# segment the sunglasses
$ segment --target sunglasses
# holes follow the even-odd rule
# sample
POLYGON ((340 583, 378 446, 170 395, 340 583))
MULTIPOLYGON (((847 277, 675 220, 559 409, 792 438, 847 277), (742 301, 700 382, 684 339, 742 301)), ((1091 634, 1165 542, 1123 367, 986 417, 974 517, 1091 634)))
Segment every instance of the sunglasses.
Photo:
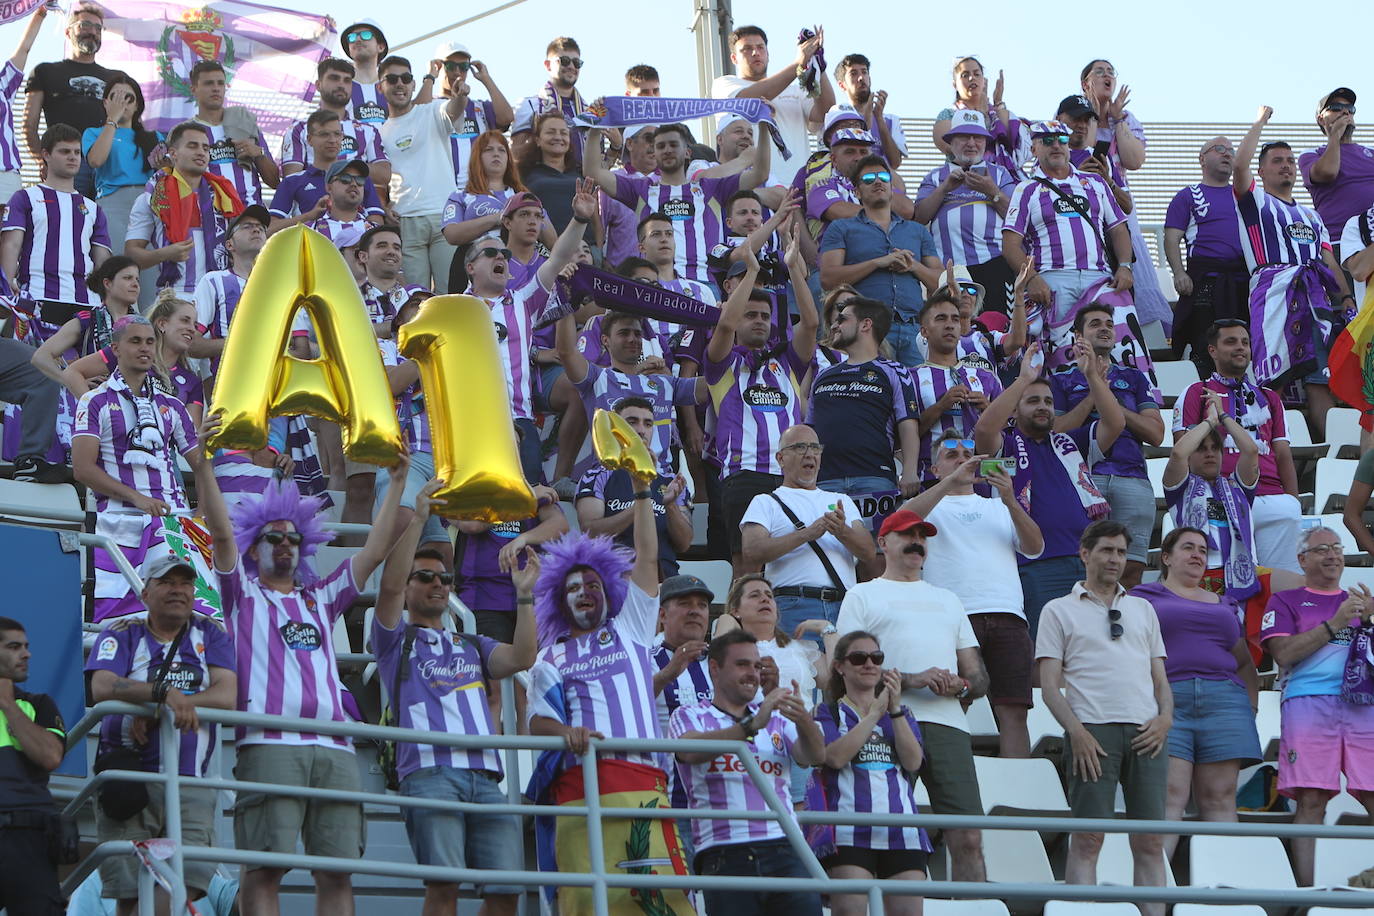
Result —
POLYGON ((417 580, 424 584, 431 584, 437 579, 442 585, 451 585, 454 580, 453 574, 446 572, 438 572, 431 570, 416 570, 410 574, 409 578, 417 580))
POLYGON ((874 172, 867 172, 859 177, 859 182, 864 185, 871 185, 879 181, 886 183, 891 183, 891 176, 890 172, 884 171, 878 171, 874 172))
POLYGON ((1123 625, 1119 622, 1122 615, 1120 610, 1116 608, 1108 608, 1109 629, 1111 640, 1117 640, 1123 635, 1124 631, 1123 625))
POLYGON ((512 257, 512 251, 507 248, 494 248, 488 247, 480 250, 474 255, 474 259, 479 258, 489 258, 494 259, 498 257, 504 258, 508 260, 512 257))
POLYGON ((853 666, 858 667, 870 662, 875 665, 881 666, 885 659, 885 653, 882 651, 864 652, 860 651, 855 651, 847 654, 844 658, 846 662, 853 666))
POLYGON ((978 293, 978 288, 976 284, 968 283, 962 283, 958 284, 959 290, 963 293, 976 296, 978 293))
POLYGON ((300 545, 303 539, 303 535, 299 532, 268 531, 262 534, 258 540, 264 541, 273 546, 279 545, 285 541, 294 546, 300 545))
POLYGON ((1331 102, 1325 106, 1325 110, 1343 112, 1348 112, 1355 115, 1356 110, 1355 105, 1350 103, 1336 102, 1331 102))
POLYGON ((457 71, 465 73, 469 71, 472 65, 472 61, 454 61, 446 60, 444 64, 445 71, 452 72, 457 71))
POLYGON ((953 450, 960 447, 971 451, 975 449, 975 441, 972 439, 964 439, 948 438, 941 441, 939 444, 942 449, 953 450))
POLYGON ((583 60, 579 58, 575 58, 564 55, 558 58, 559 65, 563 67, 571 66, 575 69, 580 70, 584 64, 583 60))
POLYGON ((1066 145, 1069 141, 1069 137, 1062 135, 1047 135, 1036 138, 1042 143, 1049 146, 1062 145, 1066 145))
POLYGON ((411 85, 414 81, 413 73, 407 72, 398 74, 393 73, 385 75, 383 78, 388 85, 394 86, 398 84, 411 85))
POLYGON ((341 173, 333 178, 332 181, 343 183, 347 185, 362 186, 366 183, 367 179, 361 176, 347 173, 341 173))
POLYGON ((358 41, 371 39, 375 37, 374 31, 367 29, 362 29, 348 33, 345 37, 346 41, 350 43, 358 41))

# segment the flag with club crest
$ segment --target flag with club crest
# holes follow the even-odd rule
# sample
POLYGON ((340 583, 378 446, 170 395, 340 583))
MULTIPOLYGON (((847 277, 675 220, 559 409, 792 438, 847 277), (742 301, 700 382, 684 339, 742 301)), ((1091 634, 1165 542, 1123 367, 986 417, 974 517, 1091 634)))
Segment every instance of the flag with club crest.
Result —
POLYGON ((127 72, 143 86, 146 104, 143 120, 146 128, 165 131, 194 115, 196 109, 188 79, 190 68, 200 60, 217 60, 224 66, 229 85, 226 105, 245 105, 257 116, 259 127, 267 134, 283 134, 297 116, 303 116, 303 99, 313 93, 317 63, 330 55, 337 44, 334 22, 328 17, 235 0, 220 0, 202 5, 134 0, 106 0, 97 4, 104 12, 104 39, 99 58, 101 65, 127 72))

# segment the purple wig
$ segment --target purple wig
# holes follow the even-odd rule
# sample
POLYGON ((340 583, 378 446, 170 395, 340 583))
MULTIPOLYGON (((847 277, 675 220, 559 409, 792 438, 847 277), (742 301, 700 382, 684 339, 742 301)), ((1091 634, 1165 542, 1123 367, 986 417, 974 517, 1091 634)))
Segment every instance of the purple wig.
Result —
POLYGON ((607 605, 607 620, 614 618, 622 609, 628 590, 628 575, 634 564, 633 553, 606 536, 594 537, 579 533, 571 533, 543 545, 542 566, 535 588, 535 605, 534 609, 539 648, 547 647, 571 632, 571 615, 566 604, 565 587, 567 576, 576 569, 585 567, 594 570, 602 579, 607 605))
POLYGON ((333 540, 333 534, 324 530, 320 512, 323 507, 323 499, 319 497, 302 497, 294 480, 288 479, 284 481, 270 481, 260 497, 243 499, 231 512, 236 542, 245 571, 256 577, 258 573, 257 562, 253 547, 264 527, 271 522, 284 520, 292 522, 303 538, 299 547, 299 562, 296 577, 303 586, 315 585, 319 578, 308 558, 316 554, 318 546, 333 540))

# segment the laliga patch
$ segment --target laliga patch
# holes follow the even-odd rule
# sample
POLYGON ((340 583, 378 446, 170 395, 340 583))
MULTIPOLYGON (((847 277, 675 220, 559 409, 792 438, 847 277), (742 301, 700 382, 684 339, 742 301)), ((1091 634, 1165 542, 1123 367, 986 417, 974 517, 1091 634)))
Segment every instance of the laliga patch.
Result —
POLYGON ((302 622, 290 621, 280 627, 279 631, 287 648, 299 651, 315 651, 321 649, 322 641, 320 631, 313 624, 302 622))
POLYGON ((1261 629, 1266 630, 1274 626, 1275 620, 1275 612, 1271 610, 1263 614, 1261 629))
POLYGON ((116 655, 118 647, 117 640, 113 637, 108 637, 102 640, 98 648, 97 655, 97 660, 102 661, 113 660, 116 655))

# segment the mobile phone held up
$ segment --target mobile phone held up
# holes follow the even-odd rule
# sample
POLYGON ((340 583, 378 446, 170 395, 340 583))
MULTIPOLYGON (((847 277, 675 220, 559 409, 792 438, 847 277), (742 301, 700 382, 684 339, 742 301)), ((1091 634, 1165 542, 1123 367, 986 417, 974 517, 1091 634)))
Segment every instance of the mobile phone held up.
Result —
POLYGON ((1015 471, 1015 459, 1009 458, 982 459, 979 464, 978 476, 985 478, 990 474, 1000 470, 1009 476, 1015 471))
POLYGON ((1093 155, 1104 163, 1108 163, 1108 158, 1111 147, 1111 140, 1100 140, 1095 143, 1093 150, 1093 155))

